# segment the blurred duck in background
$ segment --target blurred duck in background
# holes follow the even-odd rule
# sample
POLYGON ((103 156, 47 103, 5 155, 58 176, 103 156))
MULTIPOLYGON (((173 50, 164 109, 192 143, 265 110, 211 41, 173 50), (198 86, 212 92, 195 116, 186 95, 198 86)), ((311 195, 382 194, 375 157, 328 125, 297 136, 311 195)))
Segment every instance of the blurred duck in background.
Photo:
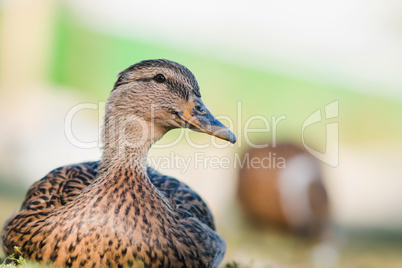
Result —
POLYGON ((326 190, 322 181, 320 167, 318 161, 305 150, 297 145, 289 143, 281 143, 274 147, 252 148, 245 153, 242 160, 244 164, 240 170, 238 186, 238 197, 245 212, 253 221, 262 226, 273 225, 301 234, 315 237, 321 235, 328 225, 329 215, 329 204, 326 190))

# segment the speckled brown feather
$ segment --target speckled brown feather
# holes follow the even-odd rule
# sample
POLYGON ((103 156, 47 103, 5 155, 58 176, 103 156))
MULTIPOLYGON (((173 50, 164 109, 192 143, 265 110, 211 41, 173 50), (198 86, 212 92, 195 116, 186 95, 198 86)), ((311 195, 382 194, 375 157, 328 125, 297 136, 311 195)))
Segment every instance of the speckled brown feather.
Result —
MULTIPOLYGON (((201 198, 185 184, 141 165, 151 144, 172 128, 180 126, 174 121, 175 114, 165 107, 173 104, 175 109, 186 107, 188 101, 185 96, 199 96, 199 90, 194 77, 184 66, 165 60, 155 60, 142 62, 125 70, 118 80, 108 102, 105 118, 104 148, 101 162, 90 162, 58 168, 33 185, 29 190, 20 212, 8 220, 2 232, 3 249, 7 254, 14 253, 13 246, 19 246, 25 257, 44 263, 51 262, 57 266, 84 267, 216 267, 222 259, 225 252, 225 242, 216 232, 211 212, 201 198), (110 132, 114 118, 120 118, 133 113, 150 122, 156 119, 156 137, 150 135, 139 148, 126 147, 119 143, 123 137, 110 132), (173 83, 160 85, 147 78, 161 72, 173 83), (149 105, 155 102, 161 107, 151 119, 149 105), (133 106, 133 100, 138 106, 133 106)), ((135 141, 142 132, 130 125, 124 125, 128 140, 135 141)))
POLYGON ((147 173, 151 183, 145 186, 136 184, 129 178, 133 175, 123 171, 115 176, 124 183, 106 182, 104 186, 90 189, 98 197, 89 208, 88 203, 79 199, 86 199, 80 196, 96 178, 99 162, 89 162, 57 168, 32 186, 28 192, 20 213, 10 220, 3 232, 4 249, 7 254, 13 253, 13 246, 20 246, 25 255, 38 261, 50 260, 56 265, 73 267, 108 266, 114 267, 138 265, 143 262, 152 267, 209 267, 215 262, 213 258, 204 263, 199 260, 204 256, 208 256, 208 252, 189 251, 190 258, 173 246, 177 243, 192 246, 197 249, 196 243, 206 243, 205 248, 215 247, 219 249, 216 253, 223 254, 225 250, 224 243, 213 231, 209 243, 206 230, 215 230, 213 218, 207 206, 199 196, 185 184, 173 178, 165 176, 150 168, 147 173), (141 230, 130 237, 125 233, 130 230, 130 226, 137 226, 141 230), (153 200, 154 196, 149 195, 153 186, 160 192, 159 200, 153 200), (136 240, 136 235, 146 240, 130 248, 131 243, 136 240), (90 222, 91 217, 89 213, 103 216, 90 222), (167 211, 157 208, 158 202, 163 202, 167 211), (152 242, 159 250, 149 247, 146 242, 152 242), (124 215, 124 221, 117 220, 116 215, 124 215), (72 225, 68 223, 70 218, 76 218, 72 225), (191 233, 184 230, 192 224, 191 233), (75 207, 73 212, 67 213, 67 209, 75 207), (98 243, 106 239, 107 243, 103 245, 98 243), (170 254, 170 258, 159 258, 170 254), (113 204, 116 199, 122 202, 113 204), (175 216, 165 215, 170 212, 175 216), (152 222, 153 217, 158 220, 152 222))
MULTIPOLYGON (((22 209, 26 209, 32 211, 44 211, 47 206, 53 210, 75 199, 82 191, 94 181, 98 173, 99 161, 95 161, 66 166, 55 169, 42 179, 31 186, 22 205, 22 209)), ((199 195, 184 183, 174 178, 164 175, 149 167, 147 168, 147 174, 151 182, 172 205, 175 209, 182 212, 182 215, 191 215, 196 217, 203 223, 207 224, 211 229, 215 230, 215 226, 212 214, 208 207, 199 195)))

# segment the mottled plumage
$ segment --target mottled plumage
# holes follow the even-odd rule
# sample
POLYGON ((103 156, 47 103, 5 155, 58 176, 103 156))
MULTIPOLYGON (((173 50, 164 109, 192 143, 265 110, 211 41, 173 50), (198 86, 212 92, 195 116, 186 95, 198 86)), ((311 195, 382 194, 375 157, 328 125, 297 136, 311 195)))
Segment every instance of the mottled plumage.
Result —
POLYGON ((145 168, 143 164, 150 146, 172 128, 189 126, 230 141, 235 142, 235 136, 212 116, 199 99, 198 85, 190 71, 181 65, 165 60, 152 60, 139 63, 130 67, 121 73, 108 101, 106 112, 103 138, 104 146, 101 161, 83 163, 59 168, 54 170, 30 188, 20 212, 10 217, 2 232, 3 248, 7 254, 14 253, 13 246, 19 246, 26 257, 43 263, 50 262, 57 266, 90 267, 217 267, 225 252, 225 241, 216 233, 212 215, 207 206, 197 193, 181 182, 173 178, 165 176, 150 168, 145 168), (135 121, 123 121, 132 114, 141 119, 147 127, 139 128, 135 121), (148 107, 157 104, 156 112, 152 115, 148 107), (167 79, 153 78, 162 74, 167 79), (115 127, 117 117, 119 127, 115 127), (171 85, 180 85, 178 88, 171 85))

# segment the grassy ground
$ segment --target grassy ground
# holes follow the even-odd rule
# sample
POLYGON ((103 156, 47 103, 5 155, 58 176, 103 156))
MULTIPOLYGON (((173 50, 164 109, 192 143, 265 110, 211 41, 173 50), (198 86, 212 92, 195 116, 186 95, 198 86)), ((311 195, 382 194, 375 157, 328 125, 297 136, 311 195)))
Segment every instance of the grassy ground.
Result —
POLYGON ((227 239, 228 249, 225 259, 227 261, 235 261, 245 267, 273 267, 296 268, 320 268, 331 267, 354 268, 377 268, 381 267, 392 268, 401 267, 402 259, 401 255, 402 247, 402 233, 396 232, 373 231, 349 230, 343 229, 338 226, 332 226, 331 233, 325 241, 321 242, 317 239, 304 237, 292 234, 284 230, 273 227, 263 227, 255 225, 245 218, 243 213, 239 212, 234 205, 230 212, 230 216, 221 223, 220 233, 227 239))
MULTIPOLYGON (((0 229, 2 229, 3 225, 6 220, 14 211, 18 210, 21 205, 22 201, 23 200, 20 200, 8 197, 0 196, 0 229)), ((0 258, 4 260, 4 253, 1 248, 0 253, 0 258)))

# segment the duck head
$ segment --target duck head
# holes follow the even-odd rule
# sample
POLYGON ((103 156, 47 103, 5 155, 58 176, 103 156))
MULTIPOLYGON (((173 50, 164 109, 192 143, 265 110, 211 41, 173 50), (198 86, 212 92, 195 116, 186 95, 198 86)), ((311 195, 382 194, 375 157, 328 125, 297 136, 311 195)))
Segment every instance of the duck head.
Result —
POLYGON ((120 73, 109 98, 106 109, 105 130, 110 127, 109 122, 117 119, 126 121, 124 131, 135 137, 143 137, 143 140, 149 140, 151 144, 162 137, 165 133, 172 129, 179 128, 189 128, 196 131, 201 132, 235 143, 236 137, 231 131, 212 115, 202 101, 199 86, 193 74, 185 67, 177 63, 166 60, 146 60, 133 65, 120 73))

